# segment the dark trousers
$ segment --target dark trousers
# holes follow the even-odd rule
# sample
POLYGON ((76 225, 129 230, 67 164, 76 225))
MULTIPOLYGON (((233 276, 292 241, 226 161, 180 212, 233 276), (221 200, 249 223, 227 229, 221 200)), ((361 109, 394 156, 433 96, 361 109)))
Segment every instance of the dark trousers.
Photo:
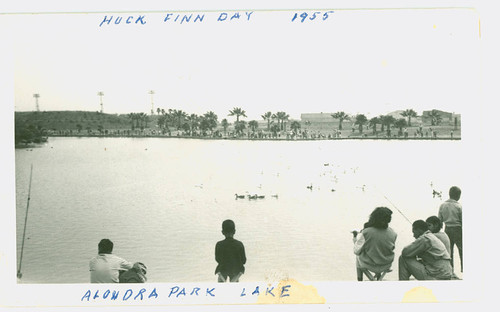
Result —
POLYGON ((461 272, 463 272, 463 258, 462 237, 462 228, 461 226, 458 226, 454 227, 445 227, 445 232, 448 236, 450 240, 450 250, 451 254, 452 266, 454 265, 454 246, 456 243, 459 253, 461 268, 461 272))

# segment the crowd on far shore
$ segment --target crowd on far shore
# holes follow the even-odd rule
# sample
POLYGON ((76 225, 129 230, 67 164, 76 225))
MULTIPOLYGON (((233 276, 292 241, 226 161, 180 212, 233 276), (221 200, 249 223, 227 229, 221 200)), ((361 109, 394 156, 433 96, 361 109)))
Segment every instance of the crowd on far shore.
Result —
POLYGON ((216 131, 197 131, 167 130, 162 131, 153 129, 138 129, 132 130, 128 129, 122 130, 116 129, 96 131, 88 130, 84 131, 68 130, 47 130, 47 136, 93 137, 160 137, 214 139, 239 139, 262 140, 324 140, 347 139, 460 139, 460 132, 456 133, 453 129, 445 133, 440 129, 439 131, 435 128, 430 127, 426 128, 419 127, 410 129, 406 128, 397 131, 389 130, 373 132, 369 131, 364 132, 360 132, 354 129, 350 130, 342 130, 334 129, 330 131, 312 130, 270 132, 263 130, 241 132, 214 130, 216 131))

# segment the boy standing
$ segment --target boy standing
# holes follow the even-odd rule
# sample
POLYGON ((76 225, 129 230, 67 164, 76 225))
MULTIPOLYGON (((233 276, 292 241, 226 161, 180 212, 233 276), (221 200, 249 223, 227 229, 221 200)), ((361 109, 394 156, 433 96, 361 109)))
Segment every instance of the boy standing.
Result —
POLYGON ((449 191, 449 199, 440 205, 438 215, 439 219, 445 224, 445 232, 448 236, 450 240, 451 257, 452 261, 452 265, 454 264, 453 259, 454 250, 454 246, 456 243, 459 252, 461 267, 461 272, 463 272, 462 243, 462 206, 458 201, 461 196, 461 192, 460 188, 456 186, 452 186, 449 191))
POLYGON ((218 264, 215 271, 218 276, 218 282, 226 282, 228 277, 229 277, 230 282, 237 282, 245 270, 244 265, 246 262, 246 257, 243 243, 233 238, 235 231, 235 223, 231 220, 225 220, 222 224, 222 233, 225 237, 224 240, 217 242, 215 250, 215 259, 218 264))

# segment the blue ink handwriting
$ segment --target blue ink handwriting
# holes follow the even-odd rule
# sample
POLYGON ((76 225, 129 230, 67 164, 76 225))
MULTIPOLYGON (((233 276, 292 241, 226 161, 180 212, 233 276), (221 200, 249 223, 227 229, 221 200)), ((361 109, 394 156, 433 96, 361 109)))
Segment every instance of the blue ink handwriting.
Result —
MULTIPOLYGON (((182 295, 187 297, 186 288, 181 288, 177 286, 173 286, 175 287, 172 287, 170 292, 168 296, 170 298, 174 294, 176 298, 182 295)), ((215 288, 206 288, 206 290, 205 295, 208 296, 215 297, 214 290, 215 292, 215 288)), ((189 295, 189 296, 193 296, 194 295, 199 296, 199 293, 198 293, 201 289, 202 288, 194 287, 191 291, 189 295)))
MULTIPOLYGON (((145 300, 147 290, 145 288, 141 288, 138 293, 134 296, 134 291, 131 289, 126 290, 122 297, 120 294, 120 291, 112 290, 112 291, 108 289, 101 294, 99 292, 97 289, 92 297, 92 290, 87 290, 83 297, 82 296, 81 301, 88 300, 86 301, 95 300, 99 298, 113 300, 119 300, 126 301, 133 297, 133 300, 145 300)), ((149 292, 147 299, 154 298, 158 298, 158 294, 155 288, 149 292)))
MULTIPOLYGON (((145 15, 134 16, 134 15, 124 17, 122 16, 105 15, 100 22, 99 27, 117 25, 137 24, 144 25, 147 23, 145 15)), ((163 18, 163 23, 177 23, 181 24, 194 23, 203 23, 205 20, 205 13, 188 14, 168 13, 163 18)), ((217 15, 216 20, 218 22, 246 21, 250 21, 253 13, 253 10, 248 12, 222 12, 217 15)))
POLYGON ((142 25, 146 24, 145 16, 141 15, 136 17, 132 16, 128 16, 128 17, 124 19, 123 17, 119 16, 116 17, 112 16, 108 17, 106 14, 103 19, 99 25, 100 28, 103 24, 105 24, 110 25, 113 20, 115 20, 113 24, 118 25, 122 23, 122 20, 124 24, 138 24, 142 25))
MULTIPOLYGON (((143 301, 158 299, 159 295, 156 288, 150 289, 144 288, 136 289, 130 288, 125 291, 121 290, 105 289, 107 290, 87 290, 80 300, 81 302, 100 301, 105 301, 105 300, 126 302, 143 301)), ((169 291, 168 298, 176 298, 199 297, 203 296, 208 297, 216 297, 216 287, 211 288, 207 287, 203 289, 199 287, 188 288, 180 286, 172 286, 169 291)), ((257 296, 261 295, 283 298, 291 295, 289 293, 291 285, 286 285, 275 289, 275 286, 267 286, 265 290, 259 286, 249 289, 254 291, 248 291, 248 296, 257 296)), ((247 296, 247 292, 246 288, 243 288, 239 297, 247 296)))
POLYGON ((164 17, 164 22, 178 22, 181 24, 185 23, 189 23, 192 18, 194 23, 199 22, 203 22, 205 15, 206 14, 195 14, 197 15, 193 18, 193 14, 188 14, 190 15, 185 14, 183 15, 171 13, 169 13, 164 17))
POLYGON ((320 20, 324 21, 328 19, 330 15, 334 13, 334 11, 318 12, 319 11, 310 13, 304 12, 300 14, 299 13, 295 13, 292 18, 291 21, 292 22, 300 20, 301 23, 304 23, 306 21, 320 20))
MULTIPOLYGON (((289 296, 288 292, 291 285, 286 285, 281 288, 280 297, 279 295, 280 298, 283 297, 289 296)), ((274 287, 267 287, 265 293, 266 297, 268 295, 275 297, 275 294, 273 293, 274 287)), ((260 293, 259 286, 256 286, 255 290, 250 294, 252 295, 259 295, 260 293)), ((241 297, 248 295, 245 292, 245 290, 247 289, 243 288, 241 293, 240 296, 241 297)))
POLYGON ((220 14, 217 20, 219 22, 226 21, 230 21, 243 19, 244 21, 245 17, 247 21, 250 21, 251 16, 253 12, 254 11, 250 12, 245 12, 245 14, 244 15, 239 13, 239 12, 232 13, 231 17, 228 13, 223 12, 221 13, 220 14))

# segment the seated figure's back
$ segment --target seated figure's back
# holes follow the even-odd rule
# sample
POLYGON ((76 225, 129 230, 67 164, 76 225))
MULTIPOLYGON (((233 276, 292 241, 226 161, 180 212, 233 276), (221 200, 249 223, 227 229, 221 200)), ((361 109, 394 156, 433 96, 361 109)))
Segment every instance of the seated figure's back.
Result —
POLYGON ((129 269, 133 266, 131 263, 119 257, 112 254, 100 254, 95 257, 91 259, 89 265, 91 273, 91 283, 119 283, 119 271, 124 271, 129 269))

